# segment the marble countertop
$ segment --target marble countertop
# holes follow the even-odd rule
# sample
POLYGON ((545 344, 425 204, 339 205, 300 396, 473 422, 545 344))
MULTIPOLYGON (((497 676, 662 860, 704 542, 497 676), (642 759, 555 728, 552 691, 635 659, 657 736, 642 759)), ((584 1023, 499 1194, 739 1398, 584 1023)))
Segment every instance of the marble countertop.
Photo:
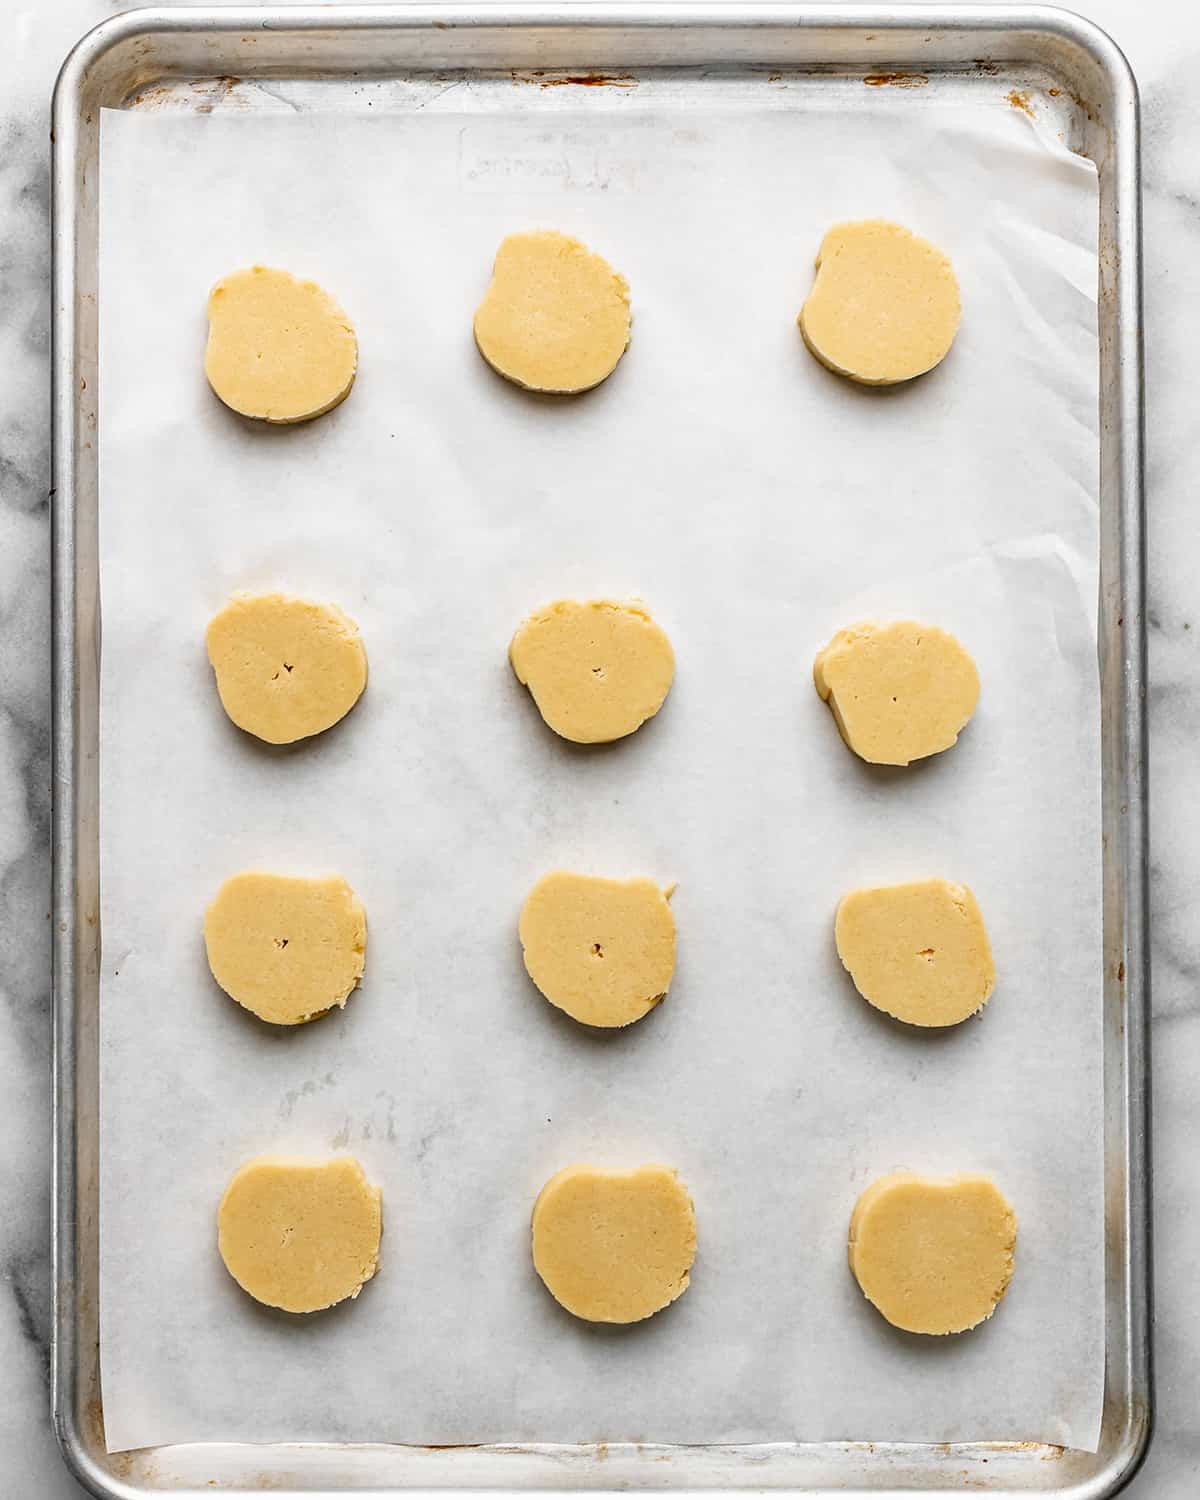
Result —
MULTIPOLYGON (((49 97, 58 64, 73 41, 89 27, 128 6, 103 0, 8 0, 0 69, 0 642, 0 1067, 7 1086, 8 1125, 0 1136, 0 1170, 6 1201, 0 1237, 0 1493, 53 1500, 84 1494, 62 1468, 50 1426, 48 1405, 50 980, 49 975, 49 527, 49 97)), ((1200 435, 1200 286, 1192 258, 1200 255, 1200 8, 1186 0, 1077 0, 1077 7, 1109 31, 1128 54, 1141 86, 1144 115, 1147 387, 1153 845, 1157 1429, 1149 1460, 1126 1494, 1158 1500, 1189 1500, 1200 1488, 1200 1305, 1193 1290, 1200 1273, 1200 1177, 1194 1164, 1200 1122, 1200 932, 1190 924, 1187 891, 1200 885, 1200 815, 1180 811, 1200 729, 1200 530, 1189 510, 1194 487, 1186 455, 1200 435)))

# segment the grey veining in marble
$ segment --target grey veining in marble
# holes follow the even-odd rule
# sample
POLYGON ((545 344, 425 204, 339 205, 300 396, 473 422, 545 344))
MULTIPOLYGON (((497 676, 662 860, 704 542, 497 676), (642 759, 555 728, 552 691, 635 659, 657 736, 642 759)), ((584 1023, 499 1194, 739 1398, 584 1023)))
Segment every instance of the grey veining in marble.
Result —
MULTIPOLYGON (((82 1495, 60 1464, 48 1420, 49 1047, 48 689, 48 106, 55 70, 72 41, 91 25, 126 6, 92 0, 9 0, 0 23, 0 588, 0 1056, 7 1108, 0 1149, 5 1197, 0 1238, 0 1494, 54 1500, 82 1495)), ((1142 1500, 1189 1500, 1200 1491, 1200 1186, 1194 1146, 1200 1133, 1200 943, 1194 894, 1200 887, 1200 819, 1194 791, 1195 746, 1200 738, 1200 533, 1194 515, 1193 455, 1200 450, 1200 168, 1200 9, 1186 0, 1074 0, 1123 45, 1139 77, 1144 105, 1151 628, 1158 1425, 1151 1457, 1128 1493, 1142 1500)))

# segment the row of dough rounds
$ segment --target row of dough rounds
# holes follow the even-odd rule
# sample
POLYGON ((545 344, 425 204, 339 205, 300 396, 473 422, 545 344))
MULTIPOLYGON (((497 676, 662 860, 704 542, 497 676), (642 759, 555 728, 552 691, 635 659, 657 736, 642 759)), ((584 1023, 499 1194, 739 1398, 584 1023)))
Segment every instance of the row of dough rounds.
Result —
MULTIPOLYGON (((346 881, 247 872, 228 880, 209 910, 205 927, 210 965, 222 989, 273 1024, 298 1024, 344 1004, 363 975, 366 917, 346 881)), ((585 1024, 610 1027, 636 1022, 667 994, 675 963, 675 926, 666 891, 647 878, 620 881, 556 870, 539 881, 522 909, 519 930, 528 972, 548 1000, 585 1024)), ((206 639, 222 703, 236 725, 274 744, 319 732, 345 715, 366 685, 366 655, 355 625, 336 607, 274 594, 237 597, 211 621, 206 639)), ((978 1011, 993 991, 994 970, 984 922, 971 891, 942 879, 852 892, 841 902, 836 921, 837 950, 865 999, 902 1020, 929 1026, 951 1025, 978 1011)), ((628 735, 658 710, 673 680, 674 656, 665 634, 641 606, 604 601, 557 601, 521 624, 509 648, 512 665, 552 729, 573 741, 602 742, 628 735)), ((901 765, 952 746, 975 706, 980 688, 973 661, 953 637, 933 627, 903 621, 886 627, 862 625, 840 632, 815 660, 814 677, 848 745, 870 761, 901 765)))
MULTIPOLYGON (((206 912, 204 934, 209 967, 221 990, 261 1019, 275 1025, 297 1026, 344 1005, 365 973, 366 919, 363 907, 343 877, 315 878, 247 871, 227 879, 206 912)), ((620 880, 556 869, 538 880, 523 904, 517 927, 527 973, 546 1000, 584 1026, 623 1028, 641 1019, 667 996, 676 963, 676 927, 666 890, 647 877, 620 880)), ((995 968, 983 917, 970 889, 939 878, 852 891, 839 904, 834 925, 837 951, 858 992, 874 1007, 910 1025, 937 1028, 958 1024, 981 1009, 995 989, 995 968)))
MULTIPOLYGON (((947 355, 960 321, 958 282, 947 256, 906 228, 880 219, 839 224, 826 233, 816 260, 816 278, 797 320, 806 346, 828 369, 862 384, 885 385, 911 380, 936 366, 947 355)), ((499 246, 491 281, 473 319, 475 340, 482 357, 498 373, 523 388, 548 394, 575 395, 596 387, 612 373, 630 343, 631 316, 629 283, 604 259, 570 236, 551 229, 511 234, 499 246)), ((226 405, 245 416, 273 423, 303 423, 332 409, 348 396, 357 373, 358 345, 354 327, 337 302, 318 285, 282 270, 255 265, 222 278, 210 292, 205 370, 213 391, 226 405)))
MULTIPOLYGON (((356 624, 335 605, 274 593, 237 595, 210 621, 205 639, 222 706, 237 727, 271 744, 290 743, 320 733, 341 720, 361 697, 367 682, 367 656, 356 624)), ((535 611, 517 629, 508 648, 513 672, 530 692, 546 724, 560 736, 577 743, 607 743, 630 735, 660 710, 673 681, 676 660, 668 637, 639 601, 563 599, 535 611)), ((945 630, 913 621, 861 623, 839 632, 814 660, 815 690, 829 705, 846 745, 871 763, 903 766, 951 748, 976 709, 980 688, 976 665, 961 644, 945 630)))
MULTIPOLYGON (((899 1171, 876 1180, 860 1196, 850 1217, 848 1263, 863 1293, 890 1323, 912 1333, 941 1335, 965 1332, 989 1318, 1008 1289, 1018 1226, 1011 1205, 989 1176, 967 1172, 943 1180, 899 1171)), ((643 1320, 675 1301, 688 1288, 697 1244, 693 1198, 673 1168, 656 1163, 622 1171, 575 1163, 551 1177, 535 1200, 531 1228, 533 1266, 549 1292, 570 1313, 589 1322, 627 1324, 643 1320)), ((294 1313, 315 1312, 355 1296, 378 1269, 383 1197, 351 1155, 319 1160, 264 1156, 248 1161, 234 1174, 218 1209, 218 1248, 230 1275, 257 1301, 294 1313)))

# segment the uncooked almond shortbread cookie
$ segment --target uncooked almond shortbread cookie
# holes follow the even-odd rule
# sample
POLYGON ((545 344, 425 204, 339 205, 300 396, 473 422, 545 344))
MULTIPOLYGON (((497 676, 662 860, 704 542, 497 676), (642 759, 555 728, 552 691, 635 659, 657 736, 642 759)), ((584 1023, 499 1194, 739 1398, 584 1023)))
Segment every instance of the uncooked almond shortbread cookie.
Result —
POLYGON ((206 634, 207 651, 225 712, 238 727, 269 743, 284 744, 317 734, 338 722, 354 706, 367 684, 367 658, 356 624, 336 606, 274 593, 261 595, 237 594, 210 622, 206 634))
POLYGON ((898 1171, 875 1181, 859 1198, 851 1218, 848 1249, 850 1267, 865 1295, 891 1324, 908 1332, 939 1335, 967 1331, 990 1317, 1007 1290, 1012 1273, 1018 1222, 1011 1206, 989 1176, 965 1173, 944 1180, 898 1171))
POLYGON ((636 602, 559 600, 531 614, 516 631, 509 648, 510 661, 518 680, 528 687, 546 723, 563 738, 580 743, 610 742, 632 733, 659 711, 674 678, 674 656, 669 640, 644 607, 636 602))
POLYGON ((980 688, 978 672, 972 659, 952 634, 911 620, 885 625, 865 623, 840 631, 814 660, 814 682, 819 696, 829 704, 846 745, 863 759, 876 764, 904 765, 952 747, 977 706, 980 688))
POLYGON ((836 225, 826 233, 816 261, 817 277, 797 319, 808 349, 832 371, 864 384, 883 385, 906 381, 929 371, 948 354, 960 321, 959 286, 950 261, 941 251, 904 227, 882 220, 869 220, 836 225))
POLYGON ((358 1161, 350 1155, 321 1160, 265 1155, 246 1162, 233 1176, 218 1209, 218 1247, 226 1268, 243 1289, 261 1303, 295 1313, 315 1312, 357 1295, 376 1272, 381 1234, 381 1190, 368 1182, 358 1161))
POLYGON ((205 915, 204 934, 209 966, 219 986, 235 1001, 269 1023, 291 1026, 308 1021, 335 1007, 343 1007, 364 973, 366 926, 365 910, 342 877, 310 878, 248 871, 226 880, 205 915))
POLYGON ((651 1163, 626 1172, 577 1163, 560 1171, 545 1184, 535 1204, 532 1220, 532 1246, 535 1269, 554 1298, 573 1315, 592 1322, 627 1324, 645 1319, 677 1299, 688 1286, 696 1249, 695 1215, 691 1197, 673 1168, 651 1163))
POLYGON ((227 275, 212 288, 208 303, 209 332, 204 369, 213 391, 227 406, 248 417, 285 424, 307 421, 336 406, 349 394, 357 369, 357 341, 352 324, 337 303, 315 282, 299 279, 287 271, 256 266, 227 275))
POLYGON ((602 258, 579 241, 557 231, 541 230, 508 235, 497 252, 491 283, 474 317, 475 342, 486 361, 501 375, 530 391, 573 395, 595 387, 611 374, 628 345, 631 321, 628 283, 602 258))
POLYGON ((519 931, 527 972, 546 999, 582 1024, 617 1029, 640 1019, 666 996, 675 964, 675 922, 668 903, 669 894, 648 878, 618 880, 554 870, 539 880, 526 899, 520 916, 519 931))
POLYGON ((995 970, 986 928, 976 901, 970 889, 939 878, 853 891, 842 899, 836 915, 835 936, 838 954, 860 994, 875 1007, 908 1024, 926 1027, 952 1026, 975 1014, 987 1001, 995 987, 995 970))

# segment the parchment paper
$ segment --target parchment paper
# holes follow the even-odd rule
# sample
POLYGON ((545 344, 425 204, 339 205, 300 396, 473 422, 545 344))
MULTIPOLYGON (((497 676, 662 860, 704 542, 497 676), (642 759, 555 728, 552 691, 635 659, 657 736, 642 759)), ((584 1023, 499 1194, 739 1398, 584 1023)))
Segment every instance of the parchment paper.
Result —
POLYGON ((1036 1440, 1095 1447, 1102 1379, 1100 812, 1098 785, 1096 192, 1094 172, 998 100, 995 110, 865 108, 856 117, 716 97, 701 111, 637 98, 518 114, 464 86, 420 112, 380 117, 106 114, 102 174, 102 1375, 110 1448, 195 1440, 527 1441, 1036 1440), (892 1331, 864 1300, 844 1263, 848 1214, 871 1179, 899 1167, 992 1172, 1021 1217, 1015 1280, 996 1317, 969 1337, 921 1340, 892 1331), (535 1193, 555 1169, 576 1160, 672 1163, 695 1194, 700 1246, 691 1289, 669 1312, 625 1331, 587 1327, 559 1310, 531 1271, 527 1226, 535 1193), (253 1153, 354 1151, 385 1193, 382 1270, 357 1301, 305 1320, 263 1310, 238 1289, 218 1260, 213 1216, 227 1179, 253 1153), (858 390, 828 374, 805 352, 794 322, 823 230, 838 219, 897 217, 947 249, 963 283, 963 330, 939 371, 893 392, 858 390), (680 961, 667 1003, 626 1033, 597 1038, 555 1013, 523 974, 515 919, 531 882, 553 866, 675 880, 680 961), (346 875, 369 912, 366 982, 342 1013, 291 1031, 265 1028, 219 993, 204 964, 201 916, 223 878, 245 867, 346 875), (470 320, 506 231, 561 226, 609 256, 633 287, 634 342, 612 380, 578 401, 538 400, 500 381, 474 351, 470 320), (213 399, 202 376, 205 295, 221 273, 259 260, 313 276, 340 299, 361 333, 361 375, 348 402, 311 426, 274 431, 238 420, 213 399), (371 660, 367 695, 344 724, 312 743, 276 752, 237 732, 222 714, 202 646, 205 623, 233 590, 278 588, 336 601, 359 621, 371 660), (936 873, 971 884, 989 924, 1000 983, 982 1018, 940 1035, 895 1026, 856 997, 832 947, 832 912, 848 887, 936 873), (812 655, 841 626, 869 615, 928 618, 961 635, 983 676, 981 708, 954 751, 906 771, 871 770, 846 751, 810 680, 812 655), (677 680, 659 718, 616 746, 580 750, 553 737, 507 667, 506 642, 525 612, 558 595, 643 595, 676 646, 677 680))

